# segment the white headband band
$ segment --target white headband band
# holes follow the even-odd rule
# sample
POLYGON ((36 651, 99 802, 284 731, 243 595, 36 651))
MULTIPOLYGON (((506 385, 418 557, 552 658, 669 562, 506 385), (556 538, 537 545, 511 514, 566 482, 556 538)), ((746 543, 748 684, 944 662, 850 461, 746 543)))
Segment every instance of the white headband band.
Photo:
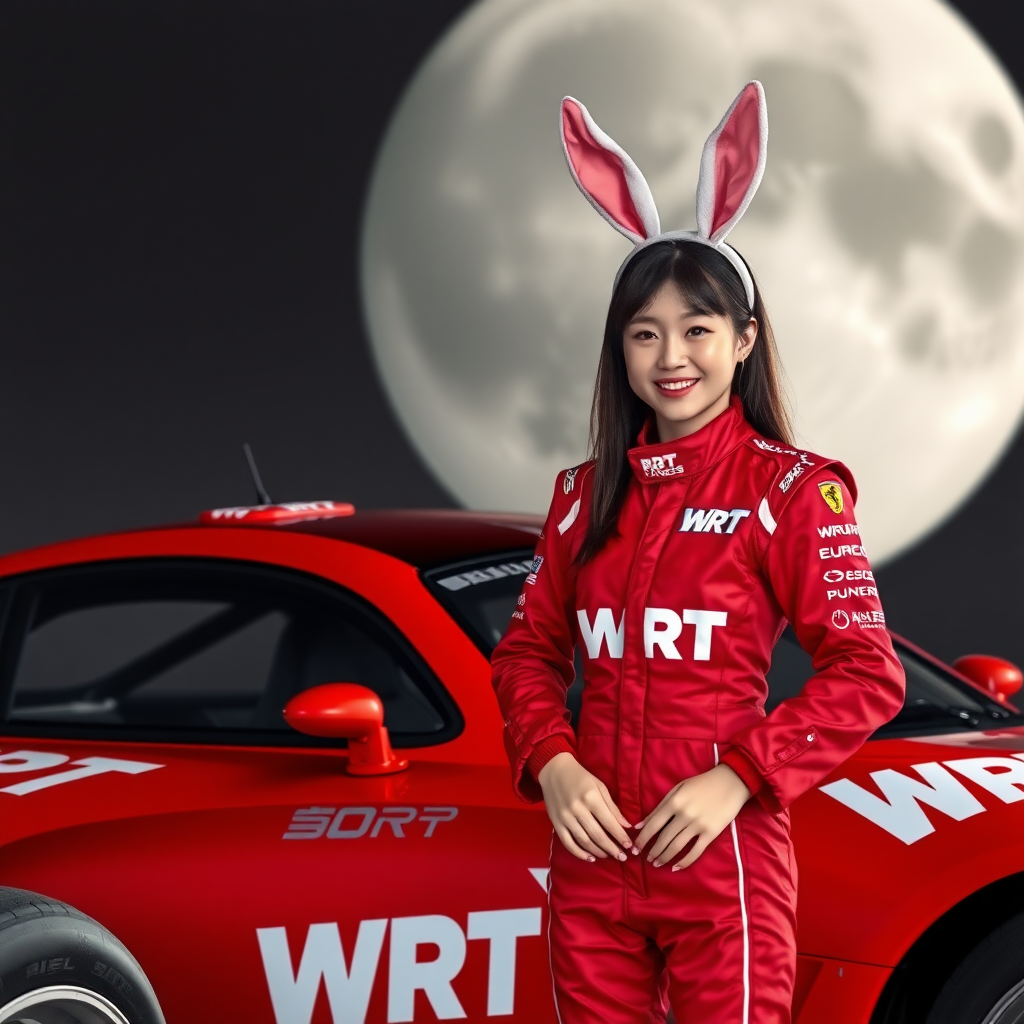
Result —
POLYGON ((735 269, 743 284, 749 308, 754 309, 754 283, 744 261, 724 240, 746 210, 760 182, 766 161, 768 127, 764 91, 759 81, 752 81, 743 88, 703 147, 696 197, 697 230, 661 232, 659 215, 648 184, 630 156, 596 124, 583 104, 568 95, 562 100, 560 126, 563 149, 572 178, 591 204, 614 228, 634 242, 634 248, 620 266, 615 279, 616 285, 630 259, 641 249, 659 240, 684 239, 707 245, 721 253, 735 269))

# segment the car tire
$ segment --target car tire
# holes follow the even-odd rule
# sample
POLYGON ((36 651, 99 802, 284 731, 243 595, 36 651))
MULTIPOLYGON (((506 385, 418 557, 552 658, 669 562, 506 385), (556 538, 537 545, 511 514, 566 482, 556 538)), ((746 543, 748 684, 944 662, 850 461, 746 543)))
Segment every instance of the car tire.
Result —
POLYGON ((90 917, 65 904, 32 892, 0 887, 0 1024, 165 1024, 155 993, 138 962, 119 940, 90 917))
POLYGON ((1015 1024, 1024 1019, 1024 912, 1010 919, 980 942, 953 972, 944 985, 926 1019, 926 1024, 1015 1024))

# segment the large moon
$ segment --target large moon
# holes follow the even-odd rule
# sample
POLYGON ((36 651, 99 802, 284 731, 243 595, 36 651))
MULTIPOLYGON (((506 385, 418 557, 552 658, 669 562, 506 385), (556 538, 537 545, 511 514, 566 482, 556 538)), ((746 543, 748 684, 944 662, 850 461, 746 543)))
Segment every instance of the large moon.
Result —
POLYGON ((1024 292, 1020 280, 1024 216, 1024 113, 1014 89, 993 57, 952 10, 929 0, 481 0, 457 22, 420 67, 392 118, 373 173, 362 238, 362 289, 375 358, 387 393, 410 438, 439 479, 468 507, 544 511, 558 470, 585 459, 592 386, 612 279, 630 244, 596 215, 572 183, 561 154, 556 117, 561 96, 573 94, 636 161, 651 185, 665 230, 693 227, 696 178, 702 144, 744 82, 757 77, 765 86, 770 126, 767 168, 759 192, 729 241, 745 255, 760 281, 786 369, 800 444, 847 463, 860 484, 858 515, 870 554, 880 563, 927 534, 969 496, 1009 444, 1024 406, 1024 292))

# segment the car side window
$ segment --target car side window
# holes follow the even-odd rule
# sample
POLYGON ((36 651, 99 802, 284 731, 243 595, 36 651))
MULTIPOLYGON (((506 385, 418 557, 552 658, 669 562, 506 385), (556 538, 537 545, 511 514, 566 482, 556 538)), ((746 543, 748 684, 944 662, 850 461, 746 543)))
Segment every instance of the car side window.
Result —
MULTIPOLYGON (((921 658, 898 641, 894 647, 906 673, 906 693, 904 705, 891 721, 882 725, 873 735, 878 738, 971 730, 979 726, 991 728, 993 721, 1003 724, 1015 724, 1018 716, 986 699, 985 695, 941 668, 921 658)), ((800 646, 791 627, 787 627, 773 651, 772 665, 767 677, 770 692, 764 706, 769 714, 781 701, 798 695, 813 674, 811 658, 800 646)))
POLYGON ((341 588, 285 571, 230 564, 155 560, 58 570, 18 584, 5 641, 5 671, 9 678, 6 722, 11 726, 62 727, 105 735, 126 731, 220 741, 230 732, 237 742, 310 743, 284 723, 282 708, 293 695, 325 682, 356 682, 376 691, 384 706, 385 724, 396 747, 440 742, 458 733, 462 721, 444 690, 390 623, 341 588))

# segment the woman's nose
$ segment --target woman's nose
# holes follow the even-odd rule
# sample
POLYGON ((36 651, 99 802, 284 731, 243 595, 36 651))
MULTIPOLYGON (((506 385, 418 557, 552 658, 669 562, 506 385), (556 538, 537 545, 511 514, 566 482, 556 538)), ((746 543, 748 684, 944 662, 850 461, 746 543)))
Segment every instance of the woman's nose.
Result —
POLYGON ((682 338, 669 334, 665 339, 661 352, 661 363, 663 367, 673 367, 687 365, 688 359, 685 342, 682 338))

